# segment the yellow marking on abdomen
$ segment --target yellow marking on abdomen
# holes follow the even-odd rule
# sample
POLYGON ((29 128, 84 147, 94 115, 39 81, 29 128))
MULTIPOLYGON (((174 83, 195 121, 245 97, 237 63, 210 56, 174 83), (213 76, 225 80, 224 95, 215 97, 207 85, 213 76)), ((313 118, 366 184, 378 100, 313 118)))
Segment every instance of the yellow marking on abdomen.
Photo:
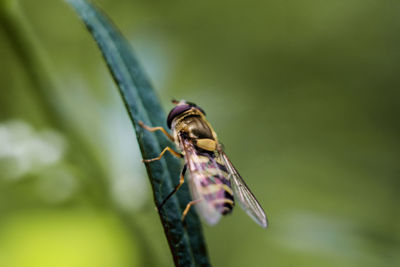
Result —
POLYGON ((193 160, 197 163, 206 163, 210 161, 210 159, 208 157, 199 155, 197 157, 193 157, 193 160))
POLYGON ((206 194, 212 194, 217 192, 221 190, 222 189, 229 193, 229 194, 233 195, 232 189, 227 185, 225 184, 211 184, 204 187, 201 187, 201 191, 206 194))
POLYGON ((233 207, 226 207, 224 206, 223 208, 223 212, 230 212, 231 211, 233 207))
POLYGON ((231 200, 226 198, 220 198, 212 200, 212 203, 215 204, 225 204, 225 203, 233 205, 235 203, 231 200))
MULTIPOLYGON (((229 174, 214 164, 210 164, 210 166, 206 168, 197 168, 197 169, 193 171, 207 176, 221 175, 219 176, 227 177, 229 174)), ((194 157, 193 158, 193 163, 198 164, 205 164, 211 162, 211 161, 208 157, 199 155, 200 156, 194 157)))
POLYGON ((225 164, 222 160, 221 157, 217 157, 216 160, 217 163, 221 165, 225 166, 225 164))

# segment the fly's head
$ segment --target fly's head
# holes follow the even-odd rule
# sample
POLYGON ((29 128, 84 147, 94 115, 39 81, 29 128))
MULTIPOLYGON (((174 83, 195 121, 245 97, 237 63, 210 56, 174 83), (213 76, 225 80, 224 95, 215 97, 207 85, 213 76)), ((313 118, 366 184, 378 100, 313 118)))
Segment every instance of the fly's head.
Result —
POLYGON ((167 118, 167 124, 170 129, 171 129, 172 122, 176 119, 189 114, 194 115, 206 116, 205 115, 205 113, 203 109, 198 106, 194 103, 183 100, 178 101, 176 100, 172 100, 172 103, 176 105, 170 112, 167 118))

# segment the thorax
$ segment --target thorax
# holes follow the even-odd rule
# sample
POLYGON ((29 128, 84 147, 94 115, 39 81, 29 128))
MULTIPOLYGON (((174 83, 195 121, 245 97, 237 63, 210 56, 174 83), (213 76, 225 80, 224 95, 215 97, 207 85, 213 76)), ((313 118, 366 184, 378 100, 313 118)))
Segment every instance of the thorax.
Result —
POLYGON ((173 132, 175 140, 178 142, 178 135, 184 135, 194 141, 205 139, 203 140, 212 140, 218 143, 217 137, 215 132, 212 127, 205 118, 204 116, 194 115, 189 114, 185 116, 183 116, 175 121, 173 125, 174 132, 173 132))

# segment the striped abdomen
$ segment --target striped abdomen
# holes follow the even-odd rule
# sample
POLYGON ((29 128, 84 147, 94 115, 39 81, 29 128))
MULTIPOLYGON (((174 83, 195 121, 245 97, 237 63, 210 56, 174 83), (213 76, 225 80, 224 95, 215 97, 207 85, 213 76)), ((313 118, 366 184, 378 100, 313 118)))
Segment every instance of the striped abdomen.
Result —
POLYGON ((231 188, 230 189, 230 184, 228 180, 219 176, 210 177, 204 178, 201 182, 204 194, 203 195, 204 199, 212 205, 219 211, 224 215, 229 213, 232 211, 234 204, 234 200, 231 188))
POLYGON ((197 179, 199 179, 200 189, 203 199, 215 208, 219 212, 224 215, 229 213, 232 211, 234 204, 234 199, 230 181, 229 181, 226 167, 223 164, 217 163, 213 153, 198 153, 196 159, 193 160, 192 172, 197 179))

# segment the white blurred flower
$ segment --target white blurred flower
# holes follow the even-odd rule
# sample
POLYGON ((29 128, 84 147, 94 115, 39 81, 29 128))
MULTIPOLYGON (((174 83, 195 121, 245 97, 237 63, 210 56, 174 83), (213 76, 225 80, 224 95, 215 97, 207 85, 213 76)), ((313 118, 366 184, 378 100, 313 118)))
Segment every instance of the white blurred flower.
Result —
POLYGON ((18 120, 14 120, 0 123, 0 164, 1 168, 5 168, 5 170, 0 177, 11 179, 18 179, 27 173, 58 162, 63 156, 66 147, 66 143, 63 137, 55 131, 50 130, 36 131, 28 123, 18 120))

